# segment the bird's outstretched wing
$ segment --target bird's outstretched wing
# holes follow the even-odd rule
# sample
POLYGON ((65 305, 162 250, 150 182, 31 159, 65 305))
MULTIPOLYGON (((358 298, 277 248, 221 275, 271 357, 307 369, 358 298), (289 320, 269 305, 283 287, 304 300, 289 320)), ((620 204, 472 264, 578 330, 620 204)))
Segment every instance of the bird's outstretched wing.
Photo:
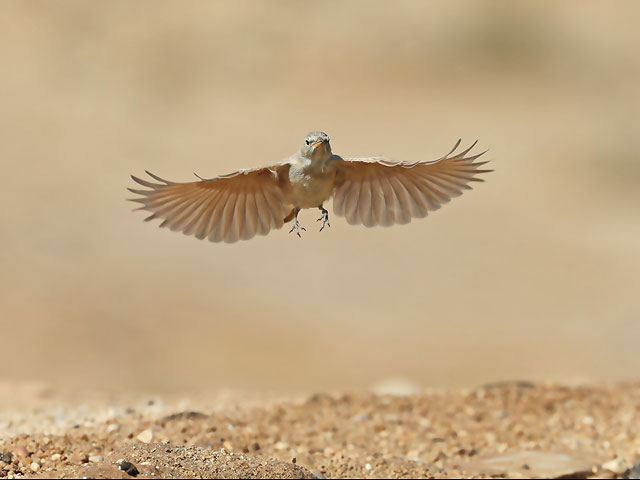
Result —
POLYGON ((461 195, 464 189, 470 189, 469 182, 484 180, 474 177, 478 174, 492 171, 479 169, 487 161, 479 162, 474 161, 485 152, 468 157, 464 157, 477 142, 463 152, 453 155, 460 143, 459 139, 451 152, 438 160, 412 163, 392 162, 380 158, 344 159, 337 166, 333 207, 335 214, 345 217, 349 224, 363 224, 368 227, 379 225, 386 226, 409 223, 412 218, 421 218, 427 216, 428 212, 439 208, 453 197, 461 195))
POLYGON ((147 174, 160 183, 155 183, 132 176, 133 180, 149 189, 127 189, 140 196, 129 200, 143 204, 138 210, 146 210, 153 213, 144 220, 162 219, 161 227, 167 227, 174 231, 181 231, 187 235, 193 234, 200 239, 208 238, 212 242, 223 242, 231 243, 241 239, 249 239, 257 234, 265 235, 272 229, 280 229, 283 225, 283 220, 288 213, 283 193, 283 187, 288 177, 288 164, 281 164, 262 168, 240 171, 210 179, 186 183, 176 183, 165 180, 147 171, 147 174))

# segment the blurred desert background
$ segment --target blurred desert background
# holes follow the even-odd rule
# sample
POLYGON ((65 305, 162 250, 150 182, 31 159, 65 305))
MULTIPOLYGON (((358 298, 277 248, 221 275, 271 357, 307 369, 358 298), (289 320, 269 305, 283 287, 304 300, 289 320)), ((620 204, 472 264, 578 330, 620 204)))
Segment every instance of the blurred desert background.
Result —
POLYGON ((640 43, 638 2, 395 2, 63 2, 7 1, 0 4, 0 160, 1 174, 0 324, 3 356, 2 380, 53 384, 63 388, 171 392, 222 389, 282 392, 362 389, 396 377, 422 386, 457 387, 509 379, 596 382, 636 378, 640 369, 640 43), (318 234, 315 210, 300 214, 307 231, 301 240, 283 230, 233 245, 204 242, 145 223, 124 189, 146 169, 173 181, 194 181, 192 171, 206 177, 277 161, 294 152, 311 129, 329 133, 334 151, 346 157, 380 155, 410 162, 441 157, 461 137, 465 146, 478 139, 494 169, 484 182, 424 220, 388 229, 353 227, 333 215, 331 228, 318 234))

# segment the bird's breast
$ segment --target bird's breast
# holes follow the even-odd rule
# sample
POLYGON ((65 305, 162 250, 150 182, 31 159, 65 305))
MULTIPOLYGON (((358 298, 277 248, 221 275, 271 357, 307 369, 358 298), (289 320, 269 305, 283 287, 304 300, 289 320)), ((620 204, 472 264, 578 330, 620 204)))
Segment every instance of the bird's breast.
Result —
POLYGON ((330 198, 333 192, 334 181, 335 177, 335 167, 331 165, 322 166, 311 164, 292 165, 289 171, 289 178, 291 185, 291 203, 298 208, 310 208, 317 207, 330 198))

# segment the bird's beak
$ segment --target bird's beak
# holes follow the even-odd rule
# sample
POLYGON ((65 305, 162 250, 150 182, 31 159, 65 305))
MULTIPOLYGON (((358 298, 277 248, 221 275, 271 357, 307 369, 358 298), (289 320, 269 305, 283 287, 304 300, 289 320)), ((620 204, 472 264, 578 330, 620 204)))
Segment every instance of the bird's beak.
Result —
POLYGON ((319 140, 313 143, 312 144, 312 145, 314 149, 318 147, 316 146, 326 143, 324 140, 319 140))

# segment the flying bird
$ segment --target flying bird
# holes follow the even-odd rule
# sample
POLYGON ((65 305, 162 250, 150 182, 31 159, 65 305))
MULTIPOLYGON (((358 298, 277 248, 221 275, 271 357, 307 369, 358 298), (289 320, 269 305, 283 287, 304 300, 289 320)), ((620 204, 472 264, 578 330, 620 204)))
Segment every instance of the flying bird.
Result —
POLYGON ((304 229, 297 219, 301 209, 316 208, 321 211, 321 230, 330 225, 328 212, 323 204, 333 197, 333 212, 339 216, 344 216, 349 224, 362 224, 368 227, 410 223, 412 218, 422 218, 470 187, 469 182, 484 181, 475 175, 492 171, 478 168, 488 162, 476 160, 485 152, 466 157, 477 141, 465 150, 454 155, 460 140, 448 154, 437 160, 408 163, 389 161, 381 157, 359 158, 345 158, 332 153, 329 136, 322 132, 311 132, 306 137, 299 151, 279 163, 259 168, 241 170, 209 179, 201 178, 196 182, 180 183, 168 181, 146 171, 157 183, 131 176, 133 180, 148 189, 127 189, 139 196, 130 200, 142 204, 137 210, 146 210, 152 213, 144 220, 162 219, 160 226, 214 242, 233 242, 267 234, 273 229, 281 229, 285 223, 293 221, 290 231, 299 235, 304 229))

